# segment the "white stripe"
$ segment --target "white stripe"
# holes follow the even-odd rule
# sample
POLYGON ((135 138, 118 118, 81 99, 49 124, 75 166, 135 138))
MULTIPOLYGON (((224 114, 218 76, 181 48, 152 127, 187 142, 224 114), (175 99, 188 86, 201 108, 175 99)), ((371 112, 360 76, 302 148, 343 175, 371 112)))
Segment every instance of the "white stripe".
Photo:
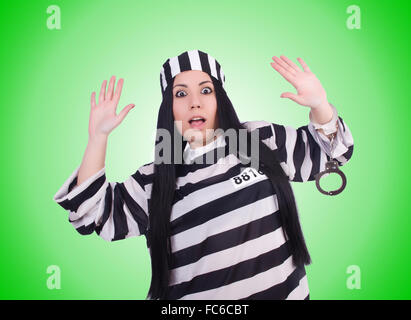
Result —
POLYGON ((171 75, 173 78, 176 74, 180 73, 180 67, 178 59, 178 57, 171 57, 169 63, 171 70, 171 75))
POLYGON ((65 200, 70 200, 72 199, 83 191, 88 187, 96 180, 105 174, 105 167, 104 167, 84 181, 78 186, 73 188, 68 194, 69 185, 74 181, 74 178, 78 176, 79 170, 81 165, 78 165, 68 178, 63 184, 53 197, 53 200, 59 203, 65 200))
POLYGON ((304 152, 305 154, 303 162, 301 166, 301 172, 300 170, 302 180, 303 182, 308 180, 310 176, 312 168, 312 161, 310 155, 309 143, 308 141, 307 134, 305 130, 302 130, 302 136, 305 147, 305 151, 304 152))
POLYGON ((289 178, 290 180, 290 169, 288 165, 283 161, 284 162, 280 162, 280 164, 284 172, 289 178))
POLYGON ((151 195, 153 184, 154 183, 150 183, 146 185, 145 184, 146 194, 148 199, 151 199, 151 195))
POLYGON ((278 149, 277 148, 277 146, 275 138, 276 138, 275 133, 275 131, 272 123, 265 121, 248 121, 243 123, 244 126, 250 131, 264 127, 270 126, 271 128, 272 136, 268 138, 260 140, 264 143, 272 150, 278 149))
POLYGON ((165 90, 167 86, 167 82, 165 76, 165 71, 163 66, 160 73, 161 75, 161 79, 163 86, 163 91, 165 90))
POLYGON ((341 139, 344 144, 347 148, 353 145, 354 144, 353 137, 349 128, 346 123, 338 118, 338 130, 341 135, 341 139), (343 123, 345 127, 345 131, 343 125, 343 123))
MULTIPOLYGON (((333 145, 331 149, 331 140, 322 133, 315 129, 311 122, 309 123, 308 128, 310 132, 314 139, 321 148, 322 152, 326 153, 329 157, 331 154, 333 158, 337 159, 345 153, 347 152, 349 147, 353 145, 353 138, 349 129, 348 126, 345 125, 346 130, 344 131, 342 123, 338 117, 338 125, 337 134, 333 142, 333 145)), ((345 158, 341 159, 344 160, 345 158)))
POLYGON ((221 79, 223 88, 224 88, 225 82, 224 77, 224 73, 222 67, 220 66, 221 79))
POLYGON ((103 239, 107 241, 111 241, 114 237, 115 231, 113 218, 114 202, 113 190, 114 186, 115 183, 110 183, 111 187, 112 197, 113 201, 111 201, 111 206, 109 215, 108 219, 103 226, 103 227, 99 236, 103 238, 103 239))
POLYGON ((143 209, 147 216, 148 216, 147 211, 148 213, 148 206, 145 192, 136 180, 131 176, 130 176, 123 184, 126 189, 128 193, 139 206, 143 209))
MULTIPOLYGON (((118 183, 114 182, 107 182, 107 180, 95 195, 81 204, 76 212, 70 211, 69 217, 72 221, 71 223, 76 229, 82 226, 88 226, 94 221, 97 227, 101 221, 105 206, 106 190, 109 183, 111 187, 112 197, 112 209, 114 204, 115 196, 114 189, 118 183)), ((129 195, 140 205, 147 215, 148 209, 144 191, 131 175, 124 183, 125 188, 129 195)), ((123 206, 126 215, 129 232, 127 237, 136 236, 140 235, 140 231, 137 222, 132 216, 124 201, 123 206)), ((105 225, 100 236, 106 240, 111 241, 114 235, 113 211, 111 211, 108 221, 106 223, 109 228, 105 225)))
POLYGON ((271 136, 270 138, 263 139, 262 142, 266 144, 271 150, 276 150, 277 148, 277 146, 275 140, 275 136, 271 136))
POLYGON ((303 300, 308 296, 309 292, 309 288, 306 274, 300 281, 298 286, 290 293, 286 299, 287 300, 303 300))
POLYGON ((279 247, 286 242, 281 226, 274 231, 243 243, 239 245, 223 250, 205 256, 193 263, 170 270, 170 281, 169 285, 173 285, 192 280, 196 276, 228 267, 243 261, 251 259, 279 247))
POLYGON ((286 131, 286 140, 285 145, 287 153, 287 158, 286 163, 289 169, 289 176, 290 180, 293 180, 296 172, 293 160, 294 152, 296 143, 297 135, 297 130, 290 126, 284 126, 284 127, 286 131))
MULTIPOLYGON (((203 146, 196 148, 195 149, 191 148, 189 143, 187 143, 185 148, 183 152, 183 156, 184 162, 186 164, 190 163, 196 158, 206 153, 211 150, 213 150, 213 152, 212 152, 206 156, 206 162, 207 164, 207 160, 212 163, 213 163, 214 159, 214 156, 212 156, 208 159, 207 159, 209 155, 212 155, 216 153, 216 147, 221 149, 217 149, 217 152, 221 152, 221 156, 225 154, 223 149, 221 147, 225 146, 226 145, 225 141, 224 136, 223 134, 218 134, 216 139, 215 139, 211 142, 203 146)), ((216 154, 219 155, 218 153, 216 154)))
MULTIPOLYGON (((152 175, 154 172, 154 162, 152 162, 150 163, 140 167, 138 170, 142 175, 152 175)), ((151 199, 152 183, 149 183, 144 186, 145 190, 145 195, 147 199, 151 199)), ((147 210, 146 212, 148 212, 148 207, 147 210)))
POLYGON ((245 225, 251 222, 271 214, 279 214, 277 213, 273 213, 278 211, 278 204, 277 195, 267 197, 242 207, 236 209, 210 220, 209 220, 202 224, 179 233, 171 237, 171 241, 173 250, 171 251, 175 252, 200 243, 210 236, 234 229, 234 228, 245 225))
POLYGON ((152 162, 148 164, 140 167, 138 170, 141 174, 146 175, 150 175, 154 173, 154 162, 152 162))
MULTIPOLYGON (((265 121, 250 121, 242 123, 244 126, 251 131, 255 130, 256 129, 270 125, 271 126, 272 136, 269 138, 261 140, 261 141, 267 145, 270 149, 275 150, 278 148, 276 142, 276 137, 274 128, 272 123, 265 121)), ((290 176, 292 172, 290 171, 290 167, 286 164, 287 163, 283 161, 279 163, 285 173, 291 180, 290 176)), ((309 167, 307 163, 306 165, 308 167, 304 167, 305 169, 309 167)), ((295 174, 295 170, 294 168, 294 172, 295 174)), ((293 176, 294 178, 294 173, 293 176)))
POLYGON ((270 125, 270 123, 266 121, 245 121, 247 122, 243 122, 243 125, 249 130, 247 131, 252 131, 259 128, 265 127, 270 125))
POLYGON ((340 157, 334 158, 341 162, 342 165, 346 163, 348 160, 349 159, 346 159, 342 154, 340 157))
POLYGON ((189 51, 188 52, 188 53, 192 71, 193 70, 202 70, 199 54, 198 50, 191 50, 189 51))
POLYGON ((108 186, 108 182, 106 180, 104 183, 98 191, 90 198, 81 203, 76 212, 74 212, 70 211, 70 216, 69 216, 71 220, 76 220, 88 213, 88 211, 92 209, 105 195, 107 186, 108 186))
POLYGON ((196 293, 183 296, 181 300, 192 299, 190 300, 207 299, 217 300, 236 299, 234 300, 245 298, 251 295, 265 290, 273 286, 281 283, 287 280, 287 278, 296 268, 292 261, 292 255, 281 264, 266 271, 249 278, 234 282, 228 285, 217 288, 196 293))
POLYGON ((327 161, 328 161, 327 156, 325 152, 321 152, 320 155, 320 163, 319 172, 321 172, 325 170, 325 165, 327 161))
POLYGON ((87 226, 94 222, 96 222, 98 215, 98 210, 99 206, 95 205, 85 214, 81 217, 75 220, 72 219, 72 212, 70 212, 70 216, 69 217, 71 221, 70 222, 76 230, 77 229, 83 226, 87 226))
POLYGON ((134 237, 132 236, 137 236, 141 235, 139 228, 139 227, 136 221, 133 217, 130 211, 126 205, 124 202, 123 209, 125 213, 127 222, 127 226, 129 231, 125 238, 134 237))
POLYGON ((271 145, 271 149, 274 150, 278 148, 277 144, 276 143, 276 136, 274 127, 272 123, 271 122, 272 137, 269 138, 270 143, 271 145))
POLYGON ((197 170, 193 172, 189 172, 186 176, 178 177, 176 182, 177 188, 181 188, 188 183, 197 183, 203 180, 226 172, 233 167, 241 162, 234 154, 230 154, 225 157, 219 159, 216 163, 206 167, 197 170), (224 159, 228 157, 230 159, 224 159))
MULTIPOLYGON (((196 191, 192 192, 188 195, 184 197, 184 199, 179 201, 173 205, 170 220, 171 222, 187 213, 196 208, 206 204, 212 201, 222 197, 238 190, 232 189, 232 182, 230 178, 219 183, 216 183, 196 191)), ((263 180, 268 179, 266 175, 259 175, 255 180, 251 181, 242 188, 248 187, 263 180)))
POLYGON ((100 226, 101 225, 101 221, 104 211, 105 205, 105 201, 101 201, 105 199, 106 192, 105 192, 98 205, 98 207, 95 219, 96 226, 100 226))

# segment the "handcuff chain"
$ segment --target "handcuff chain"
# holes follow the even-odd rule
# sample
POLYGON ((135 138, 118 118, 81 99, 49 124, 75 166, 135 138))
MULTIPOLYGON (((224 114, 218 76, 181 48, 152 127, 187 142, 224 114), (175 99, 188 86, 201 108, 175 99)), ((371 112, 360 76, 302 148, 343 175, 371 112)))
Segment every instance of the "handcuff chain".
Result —
POLYGON ((334 139, 336 135, 336 133, 332 133, 331 135, 330 148, 330 152, 329 159, 330 157, 329 161, 332 161, 333 159, 332 155, 333 145, 334 139))
MULTIPOLYGON (((346 178, 344 174, 338 167, 338 161, 334 160, 333 159, 332 154, 333 144, 335 140, 337 134, 336 132, 331 134, 331 139, 330 144, 331 148, 329 157, 330 159, 325 165, 325 170, 320 172, 315 175, 316 185, 317 189, 322 193, 326 195, 336 195, 342 192, 344 189, 346 185, 346 178), (321 177, 328 173, 329 174, 331 173, 335 173, 339 175, 342 179, 342 183, 341 187, 337 190, 327 191, 323 190, 320 185, 320 181, 321 177)), ((329 137, 328 135, 327 138, 329 137)))

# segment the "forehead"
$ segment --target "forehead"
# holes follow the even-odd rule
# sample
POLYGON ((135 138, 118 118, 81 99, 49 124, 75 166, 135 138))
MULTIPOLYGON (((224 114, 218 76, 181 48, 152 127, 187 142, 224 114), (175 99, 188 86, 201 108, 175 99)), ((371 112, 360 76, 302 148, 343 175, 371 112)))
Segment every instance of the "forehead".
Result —
POLYGON ((203 81, 207 80, 212 81, 208 73, 198 70, 188 70, 177 74, 174 81, 174 84, 181 83, 188 84, 192 83, 199 84, 197 83, 203 81))

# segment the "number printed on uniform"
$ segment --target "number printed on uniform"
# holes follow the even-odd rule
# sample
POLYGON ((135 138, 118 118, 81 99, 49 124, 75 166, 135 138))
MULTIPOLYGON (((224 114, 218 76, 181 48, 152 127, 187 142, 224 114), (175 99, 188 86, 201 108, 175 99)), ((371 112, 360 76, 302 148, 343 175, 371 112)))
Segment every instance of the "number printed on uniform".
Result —
POLYGON ((263 178, 264 174, 261 170, 256 170, 256 169, 252 167, 247 167, 249 168, 244 169, 240 174, 232 178, 231 179, 233 186, 236 188, 244 187, 244 186, 253 182, 256 180, 260 180, 263 178))

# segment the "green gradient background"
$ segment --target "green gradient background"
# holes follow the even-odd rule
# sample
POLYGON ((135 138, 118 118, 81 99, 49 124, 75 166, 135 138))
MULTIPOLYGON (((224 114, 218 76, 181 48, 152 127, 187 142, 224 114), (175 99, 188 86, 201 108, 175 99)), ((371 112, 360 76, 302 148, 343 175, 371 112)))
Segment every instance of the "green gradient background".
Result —
POLYGON ((408 14, 410 6, 408 1, 246 1, 1 1, 2 70, 1 165, 1 295, 1 299, 145 299, 151 276, 149 255, 144 236, 109 243, 96 235, 80 236, 68 221, 68 214, 51 199, 82 159, 86 145, 91 92, 99 90, 102 81, 114 75, 125 79, 118 111, 131 102, 137 105, 111 135, 107 149, 106 170, 109 181, 123 181, 139 167, 153 160, 154 131, 161 99, 159 72, 164 60, 186 50, 199 49, 212 54, 222 64, 226 77, 226 89, 241 120, 265 120, 296 127, 308 124, 308 109, 288 99, 280 99, 281 93, 296 90, 270 66, 271 56, 284 54, 298 64, 296 58, 301 56, 323 84, 328 96, 350 128, 355 142, 353 157, 342 169, 347 177, 347 186, 342 194, 332 197, 322 195, 312 182, 293 184, 304 233, 314 263, 306 267, 311 299, 411 299, 410 261, 409 156, 409 49, 405 42, 410 29, 408 14), (350 30, 346 28, 347 8, 351 3, 361 7, 361 30, 350 30), (60 5, 62 30, 50 30, 46 28, 47 6, 60 5), (48 265, 58 265, 61 270, 61 290, 51 290, 46 287, 48 265), (347 268, 352 264, 361 268, 361 290, 347 290, 347 268))

